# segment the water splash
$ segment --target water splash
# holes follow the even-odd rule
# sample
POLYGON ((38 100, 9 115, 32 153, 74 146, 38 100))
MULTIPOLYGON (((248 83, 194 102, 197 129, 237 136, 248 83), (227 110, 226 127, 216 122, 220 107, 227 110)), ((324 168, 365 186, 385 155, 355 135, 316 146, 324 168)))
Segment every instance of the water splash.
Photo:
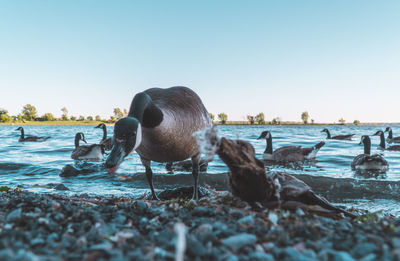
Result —
POLYGON ((218 148, 219 140, 218 135, 218 131, 216 125, 214 125, 210 128, 208 128, 195 132, 193 135, 196 139, 200 152, 208 162, 213 160, 218 148))

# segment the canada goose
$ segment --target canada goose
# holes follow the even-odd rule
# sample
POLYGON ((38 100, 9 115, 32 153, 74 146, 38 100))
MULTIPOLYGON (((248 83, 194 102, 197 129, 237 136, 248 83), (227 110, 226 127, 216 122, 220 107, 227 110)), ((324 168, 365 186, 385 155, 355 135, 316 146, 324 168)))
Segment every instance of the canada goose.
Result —
POLYGON ((266 149, 263 154, 263 159, 269 161, 283 162, 298 161, 302 161, 311 159, 315 159, 317 153, 322 146, 324 146, 325 142, 320 142, 314 146, 310 148, 303 148, 299 146, 286 146, 276 149, 278 150, 273 151, 272 142, 272 134, 268 131, 263 131, 257 139, 261 139, 265 138, 267 143, 266 149))
POLYGON ((100 144, 103 144, 106 151, 107 150, 111 150, 112 148, 112 138, 107 138, 107 132, 106 125, 104 123, 100 123, 99 125, 94 128, 102 128, 103 130, 103 137, 101 141, 100 140, 100 144))
POLYGON ((198 200, 198 177, 200 157, 199 148, 193 133, 211 126, 211 121, 207 111, 198 95, 190 89, 186 87, 172 87, 167 89, 155 88, 149 89, 135 95, 131 104, 128 116, 119 120, 115 123, 113 141, 113 148, 109 156, 106 161, 106 165, 110 173, 114 173, 125 157, 135 149, 138 153, 145 168, 153 199, 157 199, 154 189, 152 179, 153 173, 150 165, 151 161, 160 162, 172 162, 181 161, 191 157, 192 163, 192 174, 194 178, 194 190, 193 199, 198 200))
POLYGON ((378 131, 372 136, 380 136, 380 143, 378 147, 379 150, 397 151, 400 151, 400 145, 396 145, 390 146, 386 148, 384 133, 383 131, 378 131))
POLYGON ((85 145, 79 145, 79 141, 81 140, 86 143, 87 143, 85 139, 84 134, 80 132, 77 132, 75 136, 75 148, 71 154, 71 158, 77 160, 84 160, 99 161, 103 160, 104 149, 104 145, 99 144, 85 145))
POLYGON ((389 133, 387 139, 386 139, 388 143, 400 143, 400 136, 394 137, 393 136, 393 135, 391 127, 387 127, 384 131, 389 133))
POLYGON ((23 127, 20 127, 15 130, 20 130, 21 134, 21 135, 18 141, 21 142, 43 142, 50 138, 50 136, 46 137, 30 136, 25 137, 24 132, 24 131, 23 127))
POLYGON ((370 153, 371 143, 369 136, 365 135, 363 135, 359 144, 364 144, 364 153, 356 156, 351 164, 351 167, 354 171, 355 169, 364 170, 386 170, 389 166, 388 162, 380 155, 379 154, 375 154, 371 155, 370 153))
POLYGON ((351 140, 352 138, 355 134, 341 135, 339 135, 331 137, 331 135, 328 129, 324 128, 321 132, 325 132, 327 135, 327 139, 344 140, 351 140))

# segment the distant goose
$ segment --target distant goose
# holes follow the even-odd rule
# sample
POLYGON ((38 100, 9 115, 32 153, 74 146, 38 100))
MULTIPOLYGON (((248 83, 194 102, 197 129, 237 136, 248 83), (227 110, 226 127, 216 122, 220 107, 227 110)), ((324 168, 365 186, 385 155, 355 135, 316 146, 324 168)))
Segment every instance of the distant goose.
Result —
POLYGON ((285 162, 296 161, 301 161, 308 160, 316 158, 317 153, 322 146, 324 146, 325 142, 320 142, 314 146, 310 148, 303 148, 299 146, 286 146, 276 149, 278 150, 273 151, 272 142, 272 134, 268 131, 263 131, 257 139, 261 139, 265 138, 267 143, 267 147, 263 154, 263 159, 267 161, 285 162))
POLYGON ((19 130, 21 131, 21 135, 19 139, 19 142, 43 142, 50 138, 50 136, 46 137, 30 136, 25 137, 24 132, 24 131, 23 127, 20 127, 15 130, 19 130))
POLYGON ((395 151, 400 151, 400 145, 396 145, 390 146, 386 148, 384 133, 383 131, 378 131, 372 136, 380 136, 380 143, 378 147, 378 149, 382 150, 395 151))
POLYGON ((400 143, 400 136, 394 137, 393 136, 393 135, 391 127, 387 127, 384 131, 389 133, 387 139, 386 139, 388 143, 400 143))
POLYGON ((81 140, 86 143, 87 143, 84 137, 84 133, 78 132, 75 136, 75 148, 72 153, 70 158, 77 160, 86 160, 99 161, 103 160, 104 149, 104 145, 99 144, 85 145, 79 145, 79 141, 81 140))
POLYGON ((155 88, 149 89, 135 95, 131 104, 128 116, 117 121, 114 128, 113 148, 106 162, 106 166, 110 173, 114 173, 126 156, 133 151, 136 150, 140 157, 142 162, 146 169, 146 174, 150 187, 152 193, 153 199, 157 199, 154 189, 152 179, 153 173, 150 165, 151 161, 162 162, 172 162, 181 161, 191 157, 192 163, 192 174, 194 178, 194 190, 193 199, 198 200, 198 177, 200 157, 200 153, 199 148, 193 133, 211 126, 211 121, 207 111, 198 95, 190 89, 186 87, 172 87, 167 89, 155 88))
POLYGON ((363 143, 364 145, 364 154, 359 154, 361 155, 356 156, 351 164, 351 168, 354 170, 358 169, 361 170, 386 170, 389 166, 388 162, 384 159, 381 155, 377 154, 370 155, 371 142, 369 136, 365 135, 361 136, 361 140, 360 144, 363 143))
POLYGON ((100 144, 103 144, 105 148, 105 150, 111 150, 112 148, 112 138, 107 138, 107 132, 106 125, 103 123, 102 123, 95 127, 96 128, 102 128, 103 130, 103 137, 101 141, 100 140, 100 144))
POLYGON ((324 128, 321 132, 325 132, 327 135, 327 139, 344 140, 351 140, 352 138, 355 134, 342 135, 332 136, 331 135, 328 129, 324 128))

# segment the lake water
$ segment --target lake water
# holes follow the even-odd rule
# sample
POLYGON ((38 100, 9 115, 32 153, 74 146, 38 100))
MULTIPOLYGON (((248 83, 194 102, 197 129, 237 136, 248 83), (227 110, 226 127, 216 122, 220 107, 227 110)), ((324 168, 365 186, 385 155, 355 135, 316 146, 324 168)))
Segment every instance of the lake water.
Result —
MULTIPOLYGON (((400 152, 383 152, 384 156, 391 166, 385 174, 377 175, 361 175, 351 170, 350 165, 354 157, 363 152, 363 146, 359 144, 361 135, 372 135, 378 130, 384 130, 386 126, 328 126, 332 135, 356 133, 352 141, 345 141, 325 140, 326 134, 320 131, 326 126, 217 126, 219 136, 234 139, 238 138, 248 141, 254 146, 257 153, 257 157, 261 159, 266 145, 265 140, 256 140, 263 130, 271 130, 274 149, 288 145, 294 145, 308 147, 324 140, 326 144, 318 153, 316 162, 299 165, 280 166, 274 165, 267 165, 267 170, 282 171, 295 175, 308 183, 316 192, 321 193, 330 200, 339 204, 369 209, 373 211, 383 210, 385 213, 400 214, 399 202, 400 180, 400 152)), ((74 162, 70 156, 74 146, 74 137, 77 132, 83 132, 88 144, 99 142, 102 136, 102 130, 96 129, 92 126, 24 126, 26 135, 45 136, 52 136, 47 142, 18 143, 19 133, 16 129, 19 126, 0 125, 0 185, 12 187, 23 186, 32 191, 43 192, 62 193, 68 195, 86 193, 93 195, 138 197, 149 191, 144 174, 145 170, 136 153, 131 153, 121 165, 117 171, 117 175, 110 175, 102 166, 102 162, 89 164, 94 173, 65 178, 59 176, 61 169, 68 164, 82 167, 82 163, 74 162), (68 187, 70 191, 55 191, 52 185, 61 183, 68 187), (121 177, 132 177, 127 180, 121 177)), ((182 185, 192 185, 193 181, 189 171, 175 171, 173 175, 169 174, 164 164, 152 162, 152 167, 155 177, 155 188, 158 189, 182 185)), ((226 174, 228 170, 227 166, 216 156, 209 166, 206 174, 202 173, 201 180, 220 190, 226 189, 226 174)), ((375 149, 379 143, 379 137, 371 137, 372 145, 372 153, 379 152, 375 149)), ((391 125, 395 136, 400 135, 400 125, 391 125)), ((113 127, 108 126, 109 138, 113 131, 113 127)))

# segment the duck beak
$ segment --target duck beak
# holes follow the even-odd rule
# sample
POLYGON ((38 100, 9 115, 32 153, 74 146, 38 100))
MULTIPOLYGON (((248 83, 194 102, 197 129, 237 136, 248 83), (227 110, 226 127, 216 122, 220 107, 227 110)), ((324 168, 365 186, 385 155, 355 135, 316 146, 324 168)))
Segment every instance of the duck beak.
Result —
POLYGON ((114 140, 113 143, 113 147, 111 152, 109 156, 106 161, 105 165, 108 170, 109 173, 112 174, 116 171, 118 167, 123 160, 126 154, 125 153, 124 148, 124 144, 123 142, 119 142, 114 140))

